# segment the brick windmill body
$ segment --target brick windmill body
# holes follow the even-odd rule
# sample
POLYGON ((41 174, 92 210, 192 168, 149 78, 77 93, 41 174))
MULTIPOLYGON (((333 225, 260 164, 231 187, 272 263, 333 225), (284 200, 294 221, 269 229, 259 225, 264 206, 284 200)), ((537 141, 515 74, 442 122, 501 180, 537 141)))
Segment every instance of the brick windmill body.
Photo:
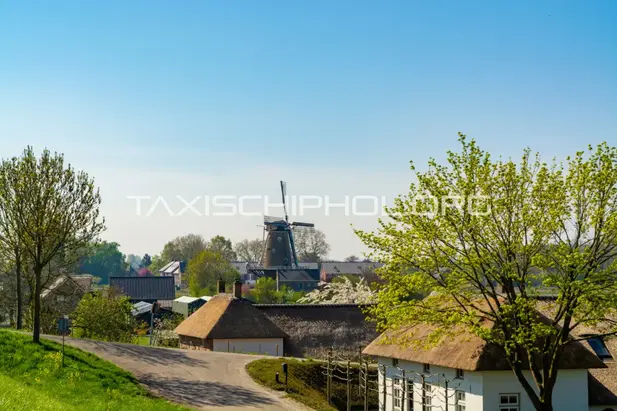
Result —
POLYGON ((266 235, 265 247, 262 266, 250 268, 250 272, 254 274, 256 278, 267 277, 275 279, 277 284, 277 290, 284 285, 297 291, 309 291, 317 287, 319 279, 319 269, 303 265, 298 262, 293 233, 293 229, 311 229, 315 225, 311 223, 295 222, 289 223, 286 207, 286 182, 280 181, 285 218, 264 216, 264 228, 266 235))

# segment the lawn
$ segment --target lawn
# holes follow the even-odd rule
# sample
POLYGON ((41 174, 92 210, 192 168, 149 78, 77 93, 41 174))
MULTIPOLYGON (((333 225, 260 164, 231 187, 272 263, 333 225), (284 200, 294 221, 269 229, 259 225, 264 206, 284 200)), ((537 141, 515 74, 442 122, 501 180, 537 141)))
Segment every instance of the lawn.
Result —
POLYGON ((144 410, 179 411, 188 409, 150 395, 130 373, 124 371, 112 364, 86 352, 67 346, 65 353, 65 366, 62 367, 61 345, 45 340, 39 345, 31 342, 31 337, 10 331, 0 330, 0 396, 0 410, 28 411, 33 410, 42 411, 71 410, 140 411, 144 410))
MULTIPOLYGON (((247 371, 255 381, 265 386, 278 391, 285 391, 284 376, 282 372, 282 363, 288 363, 288 388, 287 396, 318 411, 346 410, 347 390, 346 383, 334 378, 332 385, 332 405, 328 404, 326 397, 326 377, 323 369, 324 363, 318 361, 308 360, 303 361, 297 360, 276 358, 278 359, 262 359, 251 362, 246 367, 247 371), (275 381, 275 372, 279 372, 281 384, 275 381)), ((358 368, 352 368, 351 401, 353 410, 363 410, 363 397, 358 392, 358 368)), ((377 394, 371 393, 369 400, 369 409, 373 410, 378 408, 378 401, 377 394)))

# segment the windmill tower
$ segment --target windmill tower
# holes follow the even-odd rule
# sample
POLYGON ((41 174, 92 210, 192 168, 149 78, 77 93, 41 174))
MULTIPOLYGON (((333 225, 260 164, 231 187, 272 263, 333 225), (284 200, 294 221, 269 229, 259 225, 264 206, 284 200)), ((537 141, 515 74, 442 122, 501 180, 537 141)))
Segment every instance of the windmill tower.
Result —
POLYGON ((276 217, 264 216, 264 229, 267 236, 266 237, 262 268, 261 266, 250 270, 258 277, 270 277, 276 279, 277 283, 277 289, 285 281, 290 288, 299 289, 301 285, 303 290, 305 285, 311 283, 311 287, 316 285, 319 278, 319 269, 315 268, 301 267, 298 262, 293 233, 293 230, 300 227, 313 228, 315 224, 300 222, 289 222, 286 206, 286 182, 280 181, 284 217, 276 217))
POLYGON ((266 216, 264 219, 264 226, 267 234, 263 260, 264 262, 264 267, 292 267, 299 268, 298 261, 293 235, 293 229, 297 227, 302 227, 313 228, 314 224, 310 223, 296 222, 289 222, 286 206, 286 183, 281 181, 282 202, 285 214, 285 218, 271 217, 266 216))

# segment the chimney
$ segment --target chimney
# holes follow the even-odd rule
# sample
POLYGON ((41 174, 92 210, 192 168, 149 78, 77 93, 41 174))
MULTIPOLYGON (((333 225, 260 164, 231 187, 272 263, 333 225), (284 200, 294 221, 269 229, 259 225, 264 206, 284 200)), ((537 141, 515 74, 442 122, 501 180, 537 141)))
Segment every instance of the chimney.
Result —
POLYGON ((218 278, 220 279, 217 282, 217 289, 219 294, 221 293, 225 293, 225 283, 223 279, 222 278, 218 278))
POLYGON ((236 280, 233 285, 233 293, 235 298, 241 299, 242 297, 242 282, 238 280, 236 280))

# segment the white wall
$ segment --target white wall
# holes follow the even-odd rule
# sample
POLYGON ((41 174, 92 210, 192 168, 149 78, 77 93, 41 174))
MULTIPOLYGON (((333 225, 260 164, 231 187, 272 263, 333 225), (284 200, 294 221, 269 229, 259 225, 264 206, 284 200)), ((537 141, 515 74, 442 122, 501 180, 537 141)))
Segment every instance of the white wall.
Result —
MULTIPOLYGON (((386 411, 395 410, 393 398, 393 378, 403 378, 403 370, 405 371, 404 376, 413 387, 413 396, 414 410, 422 410, 422 375, 426 375, 425 382, 433 385, 435 390, 432 399, 432 403, 434 411, 445 410, 446 400, 448 404, 448 409, 455 410, 455 390, 465 391, 465 404, 467 410, 482 411, 483 402, 482 398, 483 378, 482 373, 468 371, 464 372, 463 379, 456 379, 456 370, 450 368, 431 366, 428 376, 423 372, 423 364, 399 361, 397 366, 400 370, 393 367, 391 358, 379 358, 379 363, 387 365, 386 386, 386 411), (448 387, 446 396, 446 380, 448 387)), ((383 401, 383 381, 382 370, 380 370, 379 381, 379 395, 380 405, 383 401)), ((406 391, 403 411, 409 411, 408 403, 409 391, 406 391)))
MULTIPOLYGON (((488 411, 499 410, 499 394, 518 394, 521 402, 520 411, 535 411, 528 397, 512 371, 488 371, 482 372, 464 371, 463 380, 455 379, 457 370, 450 368, 431 366, 426 382, 436 386, 432 403, 434 411, 445 410, 446 392, 444 381, 448 381, 447 401, 449 410, 456 410, 455 390, 465 391, 465 400, 466 410, 475 411, 488 411)), ((587 376, 587 370, 560 370, 553 395, 554 409, 558 411, 585 411, 590 410, 588 403, 587 376)), ((399 361, 397 367, 405 371, 404 376, 413 384, 414 402, 414 410, 422 410, 422 386, 423 364, 403 361, 399 361)), ((404 373, 393 366, 392 358, 379 357, 379 363, 387 366, 385 411, 395 411, 393 399, 393 378, 402 378, 404 373)), ((380 406, 383 402, 383 376, 381 367, 379 377, 379 396, 380 406)), ((405 402, 403 410, 408 411, 408 393, 405 393, 405 402)), ((531 381, 530 372, 526 372, 526 377, 531 381)), ((605 409, 600 407, 596 411, 603 411, 605 409)))
POLYGON ((213 342, 213 350, 221 352, 251 353, 260 354, 265 354, 275 356, 283 356, 283 338, 265 338, 263 339, 215 339, 213 342))
MULTIPOLYGON (((553 395, 553 409, 558 410, 585 411, 589 409, 587 382, 587 370, 559 370, 558 376, 553 395)), ((521 411, 536 411, 526 393, 514 374, 510 371, 493 371, 491 372, 484 372, 484 409, 487 410, 493 409, 499 405, 499 393, 518 393, 521 401, 521 411)), ((531 382, 532 386, 536 386, 529 371, 525 371, 524 374, 527 380, 531 382)))

